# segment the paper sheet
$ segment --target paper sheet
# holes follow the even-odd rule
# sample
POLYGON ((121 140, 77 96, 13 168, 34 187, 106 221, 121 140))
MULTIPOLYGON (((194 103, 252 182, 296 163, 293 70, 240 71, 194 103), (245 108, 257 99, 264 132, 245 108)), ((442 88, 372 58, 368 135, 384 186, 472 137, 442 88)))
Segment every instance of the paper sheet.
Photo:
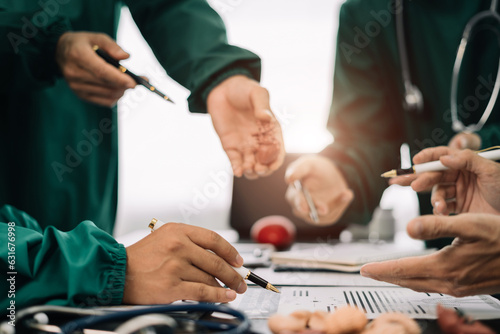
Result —
MULTIPOLYGON (((276 272, 271 268, 259 268, 252 270, 255 274, 265 279, 273 285, 286 286, 371 286, 397 287, 395 285, 385 282, 379 281, 364 277, 358 274, 331 272, 307 271, 290 271, 276 272)), ((252 284, 251 282, 247 282, 248 285, 252 284)))
POLYGON ((257 287, 249 288, 245 294, 240 296, 231 305, 247 313, 250 319, 264 319, 275 313, 288 314, 296 310, 307 310, 312 311, 321 310, 331 312, 340 307, 348 305, 355 306, 361 309, 365 312, 368 319, 373 319, 382 313, 391 312, 400 312, 416 319, 437 319, 436 308, 438 303, 448 308, 458 308, 468 315, 479 320, 500 318, 500 302, 492 297, 486 295, 458 298, 436 293, 420 293, 405 288, 381 287, 281 287, 281 295, 257 287))

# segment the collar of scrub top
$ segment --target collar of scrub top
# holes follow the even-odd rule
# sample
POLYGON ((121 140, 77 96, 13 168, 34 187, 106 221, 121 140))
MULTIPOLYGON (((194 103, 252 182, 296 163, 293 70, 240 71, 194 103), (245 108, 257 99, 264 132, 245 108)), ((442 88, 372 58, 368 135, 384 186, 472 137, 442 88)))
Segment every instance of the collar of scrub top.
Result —
MULTIPOLYGON (((493 19, 500 23, 500 17, 496 11, 498 0, 492 0, 489 10, 482 11, 473 16, 468 22, 465 27, 460 44, 458 48, 452 74, 452 78, 450 100, 450 107, 452 119, 452 129, 456 132, 475 132, 481 129, 489 117, 498 98, 500 87, 500 58, 495 84, 489 101, 483 114, 478 123, 465 126, 458 118, 457 98, 458 82, 460 72, 466 48, 471 35, 472 30, 482 21, 486 19, 493 19)), ((400 60, 402 78, 405 90, 403 104, 405 110, 415 112, 421 112, 423 109, 423 97, 421 92, 417 86, 412 83, 410 74, 408 57, 405 37, 403 17, 403 0, 396 0, 396 30, 398 49, 400 60)))

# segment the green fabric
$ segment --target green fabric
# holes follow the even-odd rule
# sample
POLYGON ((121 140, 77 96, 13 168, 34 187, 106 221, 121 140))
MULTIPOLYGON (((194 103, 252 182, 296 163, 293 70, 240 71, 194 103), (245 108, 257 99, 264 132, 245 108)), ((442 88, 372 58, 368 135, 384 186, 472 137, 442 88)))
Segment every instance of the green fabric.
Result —
MULTIPOLYGON (((191 112, 206 112, 206 99, 211 89, 230 75, 240 74, 260 80, 260 59, 251 52, 228 44, 222 20, 204 0, 59 0, 0 0, 0 65, 3 69, 0 84, 0 152, 2 159, 0 166, 0 205, 9 204, 29 214, 40 226, 35 229, 22 227, 23 222, 28 223, 30 219, 14 219, 18 225, 19 266, 24 266, 18 282, 19 287, 26 286, 26 292, 18 295, 22 305, 26 305, 25 298, 32 294, 28 304, 46 302, 64 304, 76 304, 100 293, 110 279, 105 273, 125 270, 124 250, 111 239, 116 214, 118 174, 117 123, 120 118, 116 108, 102 107, 82 101, 74 94, 62 76, 54 58, 58 38, 66 31, 104 32, 115 39, 121 7, 127 4, 141 32, 170 76, 191 91, 188 102, 191 112)), ((121 302, 121 288, 115 286, 111 291, 111 303, 121 302)), ((123 285, 123 277, 118 275, 117 285, 123 285)))
MULTIPOLYGON (((355 200, 341 220, 345 223, 367 223, 387 184, 380 176, 381 172, 399 167, 399 148, 404 143, 408 143, 413 154, 427 147, 447 144, 454 134, 451 128, 450 103, 451 72, 462 33, 466 23, 474 14, 489 7, 490 1, 444 0, 404 1, 404 18, 406 42, 412 81, 422 92, 424 99, 424 111, 419 114, 402 110, 403 86, 396 40, 395 19, 393 1, 385 0, 353 0, 344 2, 341 8, 337 43, 332 106, 328 125, 335 138, 334 142, 321 153, 337 162, 355 193, 355 200)), ((468 76, 482 75, 486 80, 491 72, 495 77, 499 54, 489 49, 496 48, 496 43, 474 47, 470 54, 475 61, 467 63, 468 76)), ((479 132, 485 146, 500 145, 500 103, 496 107, 483 130, 479 132)), ((480 106, 468 116, 462 112, 462 120, 465 124, 476 123, 480 117, 487 101, 481 101, 480 106)), ((463 104, 467 95, 474 94, 477 82, 472 86, 466 86, 461 92, 458 105, 463 104)), ((480 93, 491 90, 491 83, 487 80, 480 93)))
POLYGON ((82 222, 69 232, 62 232, 50 226, 43 231, 36 221, 26 214, 10 206, 3 206, 0 210, 0 238, 7 241, 10 236, 15 238, 7 245, 6 241, 0 252, 0 259, 2 271, 1 288, 0 308, 4 314, 13 300, 17 310, 27 306, 42 304, 82 306, 116 305, 121 303, 124 285, 126 258, 125 248, 119 244, 107 233, 99 229, 90 221, 82 222), (15 245, 13 253, 9 254, 11 245, 15 245))

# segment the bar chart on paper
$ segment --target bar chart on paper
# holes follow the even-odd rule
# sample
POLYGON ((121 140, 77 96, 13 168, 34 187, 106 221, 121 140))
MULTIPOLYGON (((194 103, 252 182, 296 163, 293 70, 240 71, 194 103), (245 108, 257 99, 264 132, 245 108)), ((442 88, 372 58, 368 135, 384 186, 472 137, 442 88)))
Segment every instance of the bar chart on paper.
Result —
POLYGON ((421 293, 401 288, 376 288, 370 287, 362 288, 318 287, 295 287, 282 290, 282 295, 277 312, 287 314, 299 309, 318 310, 333 312, 339 307, 348 306, 354 306, 364 311, 368 319, 373 319, 381 314, 389 312, 398 312, 403 313, 413 318, 424 319, 436 319, 436 307, 438 303, 449 308, 459 308, 467 314, 477 319, 497 318, 500 311, 500 302, 489 296, 478 296, 458 298, 436 293, 421 293))

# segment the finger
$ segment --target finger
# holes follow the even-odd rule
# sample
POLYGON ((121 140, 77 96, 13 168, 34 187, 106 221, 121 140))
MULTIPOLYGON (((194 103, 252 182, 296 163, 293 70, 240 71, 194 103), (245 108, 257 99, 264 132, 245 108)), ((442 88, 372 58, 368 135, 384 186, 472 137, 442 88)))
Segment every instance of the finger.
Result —
MULTIPOLYGON (((123 73, 118 69, 108 63, 94 52, 90 45, 88 48, 84 48, 81 52, 80 59, 78 65, 104 84, 112 85, 116 87, 127 88, 132 88, 136 86, 136 82, 128 75, 123 73)), ((106 49, 102 46, 98 40, 102 40, 102 39, 94 37, 93 42, 94 43, 106 51, 106 49)))
POLYGON ((201 270, 196 267, 190 265, 182 269, 181 278, 183 281, 192 282, 196 282, 215 287, 222 287, 213 276, 201 270))
MULTIPOLYGON (((492 221, 500 220, 500 217, 482 214, 461 214, 454 216, 437 216, 429 215, 417 217, 409 222, 407 226, 407 232, 412 238, 424 240, 428 240, 445 237, 459 237, 463 239, 488 239, 492 231, 492 221)), ((451 203, 446 204, 451 206, 451 203)))
POLYGON ((191 225, 179 224, 181 228, 186 228, 186 233, 191 241, 203 249, 207 249, 212 251, 231 265, 238 267, 243 265, 243 260, 240 255, 234 247, 217 233, 207 229, 191 225))
POLYGON ((290 164, 287 169, 285 175, 285 182, 288 184, 292 184, 295 180, 300 180, 308 176, 312 173, 313 167, 311 161, 303 159, 298 159, 290 164))
POLYGON ((232 290, 220 287, 214 287, 206 285, 202 283, 190 282, 182 282, 177 290, 178 297, 180 296, 177 300, 183 299, 184 300, 189 300, 205 302, 226 303, 232 301, 236 298, 236 292, 232 290))
POLYGON ((444 215, 447 210, 446 202, 448 199, 455 198, 456 194, 456 186, 453 184, 438 184, 433 187, 431 198, 431 202, 434 208, 434 213, 444 215))
POLYGON ((241 276, 223 259, 213 252, 209 252, 204 249, 199 249, 202 251, 193 251, 191 256, 193 265, 210 274, 218 279, 231 289, 239 293, 245 292, 247 288, 246 284, 241 276))
POLYGON ((417 177, 417 175, 413 174, 411 175, 405 175, 394 177, 390 179, 389 180, 389 185, 394 185, 394 184, 402 186, 409 186, 417 177))
POLYGON ((363 266, 360 270, 360 274, 363 276, 396 284, 400 283, 402 279, 429 278, 433 273, 432 269, 435 263, 435 256, 431 255, 427 255, 425 256, 411 257, 388 261, 370 263, 363 266))
POLYGON ((415 164, 419 164, 427 162, 439 160, 441 156, 450 154, 452 152, 457 151, 445 146, 437 146, 439 147, 434 147, 425 149, 416 154, 413 158, 414 165, 415 164))
POLYGON ((232 167, 233 173, 236 177, 241 177, 243 174, 243 161, 241 153, 237 150, 233 149, 226 149, 226 154, 228 157, 232 167))
POLYGON ((243 173, 246 175, 251 175, 256 174, 254 170, 255 160, 254 151, 250 148, 245 148, 243 152, 243 161, 242 165, 243 173))
POLYGON ((251 91, 250 96, 251 104, 254 110, 254 115, 256 118, 258 120, 265 123, 273 121, 277 121, 271 111, 270 104, 269 92, 264 88, 260 86, 257 86, 251 91))
POLYGON ((476 153, 470 150, 463 150, 450 154, 452 155, 444 156, 440 159, 443 164, 444 165, 452 169, 459 170, 465 170, 479 175, 479 174, 491 172, 498 172, 498 165, 494 162, 480 156, 476 153))
POLYGON ((412 189, 417 192, 424 192, 431 191, 434 185, 439 183, 444 182, 444 173, 440 172, 428 172, 419 174, 411 184, 412 189))
POLYGON ((105 34, 91 34, 91 42, 95 45, 102 49, 112 57, 118 60, 128 59, 130 55, 121 48, 112 38, 105 34))
POLYGON ((450 141, 448 145, 451 148, 463 150, 464 149, 478 150, 481 146, 481 139, 477 134, 471 133, 466 133, 462 132, 454 136, 450 141))

